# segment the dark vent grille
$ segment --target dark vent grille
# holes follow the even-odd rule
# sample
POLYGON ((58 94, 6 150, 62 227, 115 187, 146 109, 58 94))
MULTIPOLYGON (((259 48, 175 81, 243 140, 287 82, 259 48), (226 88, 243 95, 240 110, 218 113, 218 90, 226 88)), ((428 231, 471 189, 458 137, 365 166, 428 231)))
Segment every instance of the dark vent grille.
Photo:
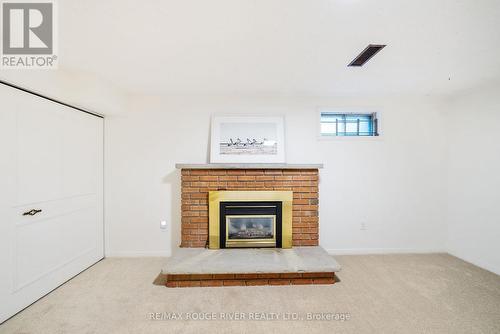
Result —
POLYGON ((376 54, 387 45, 378 45, 370 44, 347 66, 354 66, 358 67, 362 66, 376 54))

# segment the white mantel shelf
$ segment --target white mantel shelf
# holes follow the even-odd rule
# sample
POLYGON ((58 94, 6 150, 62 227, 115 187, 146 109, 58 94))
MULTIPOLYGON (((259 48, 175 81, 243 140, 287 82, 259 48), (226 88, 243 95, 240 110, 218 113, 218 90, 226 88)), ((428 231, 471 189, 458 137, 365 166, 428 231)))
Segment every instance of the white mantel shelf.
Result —
POLYGON ((324 164, 297 164, 275 163, 233 163, 191 164, 187 164, 179 163, 174 166, 178 169, 322 169, 324 164))

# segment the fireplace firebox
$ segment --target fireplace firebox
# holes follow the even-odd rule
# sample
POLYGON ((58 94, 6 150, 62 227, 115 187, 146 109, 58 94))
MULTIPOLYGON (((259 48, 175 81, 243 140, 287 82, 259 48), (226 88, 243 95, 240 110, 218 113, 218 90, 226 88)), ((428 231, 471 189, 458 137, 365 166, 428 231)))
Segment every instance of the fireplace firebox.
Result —
POLYGON ((275 201, 250 201, 248 202, 220 202, 220 248, 266 247, 282 248, 282 203, 275 201))
POLYGON ((220 248, 258 248, 262 247, 283 248, 292 248, 292 209, 293 191, 209 191, 209 248, 215 249, 220 248))

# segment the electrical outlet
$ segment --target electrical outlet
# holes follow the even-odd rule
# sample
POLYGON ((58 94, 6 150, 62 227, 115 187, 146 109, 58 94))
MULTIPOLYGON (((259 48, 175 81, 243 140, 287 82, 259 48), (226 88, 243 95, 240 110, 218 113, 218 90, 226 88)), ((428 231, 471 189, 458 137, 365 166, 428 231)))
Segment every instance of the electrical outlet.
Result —
POLYGON ((367 224, 364 222, 363 221, 360 225, 360 230, 365 231, 367 230, 367 224))
POLYGON ((167 222, 165 221, 161 221, 160 224, 160 229, 165 230, 167 229, 167 222))

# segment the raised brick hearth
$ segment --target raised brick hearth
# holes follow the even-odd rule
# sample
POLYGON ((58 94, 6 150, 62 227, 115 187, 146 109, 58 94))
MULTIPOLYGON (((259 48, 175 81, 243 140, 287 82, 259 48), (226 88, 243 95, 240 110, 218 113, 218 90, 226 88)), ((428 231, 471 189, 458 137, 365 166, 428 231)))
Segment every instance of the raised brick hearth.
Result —
POLYGON ((163 276, 161 281, 168 287, 246 286, 255 285, 287 285, 310 284, 334 284, 336 280, 336 274, 340 269, 339 264, 322 248, 318 246, 307 246, 284 249, 276 248, 233 248, 219 249, 185 248, 178 249, 166 262, 162 272, 163 276))
POLYGON ((177 274, 166 275, 166 281, 165 285, 168 287, 206 287, 229 286, 246 286, 269 285, 299 285, 322 284, 335 284, 335 272, 309 272, 307 273, 266 273, 258 274, 254 273, 246 274, 209 274, 187 275, 175 275, 177 274))
POLYGON ((318 213, 318 169, 310 168, 296 169, 192 169, 185 168, 181 170, 182 176, 182 202, 181 247, 206 247, 208 239, 208 191, 233 190, 293 190, 293 207, 292 236, 293 246, 318 246, 318 226, 319 222, 318 213))

